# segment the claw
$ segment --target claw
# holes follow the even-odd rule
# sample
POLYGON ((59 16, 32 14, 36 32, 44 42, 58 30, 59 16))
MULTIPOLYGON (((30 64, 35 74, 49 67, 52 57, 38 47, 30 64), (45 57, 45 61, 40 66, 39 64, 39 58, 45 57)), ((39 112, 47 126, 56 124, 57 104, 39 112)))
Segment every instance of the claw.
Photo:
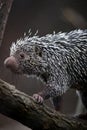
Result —
POLYGON ((33 94, 33 97, 36 102, 42 104, 43 102, 43 97, 42 97, 38 94, 33 94))

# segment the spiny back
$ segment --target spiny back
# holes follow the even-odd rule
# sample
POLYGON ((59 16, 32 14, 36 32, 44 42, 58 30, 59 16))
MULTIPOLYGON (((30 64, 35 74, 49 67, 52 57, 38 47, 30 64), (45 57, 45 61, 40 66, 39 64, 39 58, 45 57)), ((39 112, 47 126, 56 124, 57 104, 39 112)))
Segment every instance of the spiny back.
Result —
POLYGON ((78 47, 79 50, 79 46, 85 46, 83 47, 85 48, 81 48, 85 50, 87 46, 87 44, 84 43, 87 42, 87 30, 75 30, 73 31, 72 31, 68 33, 64 32, 66 33, 62 33, 60 32, 56 34, 55 35, 55 31, 53 34, 47 34, 47 35, 42 37, 36 36, 30 37, 30 34, 29 36, 25 36, 25 37, 18 40, 17 41, 16 43, 13 43, 10 50, 11 50, 10 53, 12 54, 20 48, 24 47, 25 46, 26 51, 28 46, 29 48, 29 45, 32 45, 32 47, 35 43, 39 46, 45 47, 45 48, 50 47, 54 46, 53 47, 58 49, 59 48, 61 50, 66 48, 66 49, 70 47, 75 46, 73 47, 77 46, 76 48, 78 47))

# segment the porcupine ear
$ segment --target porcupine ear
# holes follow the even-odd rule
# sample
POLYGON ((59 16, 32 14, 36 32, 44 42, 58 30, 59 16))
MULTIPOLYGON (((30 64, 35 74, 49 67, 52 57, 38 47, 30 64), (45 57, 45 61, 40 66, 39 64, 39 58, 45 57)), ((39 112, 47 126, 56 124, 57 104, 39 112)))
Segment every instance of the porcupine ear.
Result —
POLYGON ((40 46, 36 45, 35 48, 35 52, 38 56, 42 57, 42 52, 43 48, 40 46))

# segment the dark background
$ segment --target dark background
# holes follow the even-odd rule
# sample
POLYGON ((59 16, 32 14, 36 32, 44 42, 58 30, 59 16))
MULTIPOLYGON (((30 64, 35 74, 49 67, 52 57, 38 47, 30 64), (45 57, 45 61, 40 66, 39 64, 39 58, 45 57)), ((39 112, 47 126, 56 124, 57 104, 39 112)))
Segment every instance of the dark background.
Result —
MULTIPOLYGON (((40 36, 44 35, 48 33, 53 33, 53 31, 59 32, 60 31, 65 32, 63 31, 68 31, 76 29, 86 29, 87 27, 87 0, 14 0, 13 4, 8 20, 6 28, 2 45, 0 48, 0 78, 12 84, 16 85, 17 89, 19 89, 31 95, 40 89, 42 89, 43 85, 41 82, 31 78, 27 78, 23 76, 18 76, 13 74, 8 70, 4 67, 3 63, 5 58, 8 56, 9 56, 10 46, 12 42, 16 41, 16 40, 24 35, 24 32, 28 32, 28 31, 31 27, 32 33, 32 35, 38 30, 40 36)), ((63 99, 61 108, 61 112, 68 114, 72 114, 75 113, 77 107, 76 106, 78 100, 77 96, 73 90, 69 90, 63 97, 63 99)), ((16 122, 7 118, 2 115, 0 115, 0 129, 3 130, 11 130, 11 129, 15 130, 19 129, 24 130, 28 130, 27 128, 16 122)), ((52 105, 49 100, 47 103, 47 104, 52 107, 52 105)))

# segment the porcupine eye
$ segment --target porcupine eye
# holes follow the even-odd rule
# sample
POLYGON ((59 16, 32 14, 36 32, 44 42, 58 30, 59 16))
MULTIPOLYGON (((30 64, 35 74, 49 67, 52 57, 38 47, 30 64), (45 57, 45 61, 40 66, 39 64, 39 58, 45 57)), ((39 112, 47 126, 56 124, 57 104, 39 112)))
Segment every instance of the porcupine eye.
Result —
POLYGON ((19 55, 21 59, 24 59, 25 57, 25 55, 22 51, 19 55))

